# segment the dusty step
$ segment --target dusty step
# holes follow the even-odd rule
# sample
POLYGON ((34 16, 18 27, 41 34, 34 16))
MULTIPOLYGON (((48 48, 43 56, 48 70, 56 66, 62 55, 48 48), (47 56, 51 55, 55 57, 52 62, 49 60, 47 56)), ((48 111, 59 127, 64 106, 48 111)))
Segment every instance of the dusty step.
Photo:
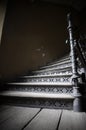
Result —
POLYGON ((30 85, 30 86, 34 85, 41 86, 39 85, 48 86, 46 85, 51 86, 53 86, 51 85, 56 86, 71 86, 72 85, 71 82, 57 82, 59 83, 55 82, 37 82, 33 81, 35 82, 17 82, 7 83, 7 85, 21 85, 19 86, 24 85, 28 85, 26 86, 30 85))
POLYGON ((19 81, 17 80, 19 82, 20 81, 21 82, 25 81, 23 82, 51 82, 49 83, 54 82, 52 83, 57 82, 70 82, 71 80, 70 79, 72 78, 70 78, 72 75, 72 73, 62 74, 50 74, 49 76, 49 72, 47 75, 38 75, 28 76, 24 76, 20 78, 19 77, 19 81))
POLYGON ((71 75, 72 73, 72 72, 71 68, 64 68, 66 69, 63 69, 59 70, 61 69, 56 70, 46 71, 38 72, 37 74, 37 72, 34 74, 33 73, 33 77, 35 75, 38 76, 45 75, 43 76, 48 75, 71 75))
POLYGON ((69 72, 61 73, 62 72, 58 73, 54 72, 51 73, 47 72, 49 73, 35 75, 27 76, 28 75, 20 77, 20 78, 24 79, 22 78, 34 78, 47 77, 59 77, 72 76, 72 72, 68 73, 69 72))
POLYGON ((62 85, 63 83, 66 84, 64 83, 68 84, 66 83, 71 83, 71 78, 66 76, 64 77, 46 77, 32 78, 26 78, 25 77, 24 82, 35 84, 41 83, 40 84, 40 85, 43 84, 48 84, 46 85, 51 84, 59 84, 61 81, 62 85))
MULTIPOLYGON (((60 63, 64 61, 64 62, 68 60, 70 60, 70 56, 68 55, 66 56, 65 56, 57 60, 47 64, 49 65, 56 64, 60 63)), ((46 64, 46 66, 47 66, 47 65, 46 64)))
POLYGON ((33 74, 44 73, 44 72, 55 71, 60 72, 68 70, 71 70, 71 63, 70 65, 62 66, 55 67, 47 69, 37 70, 33 72, 33 74))
POLYGON ((0 102, 6 104, 14 105, 23 106, 34 107, 38 108, 37 107, 43 108, 47 108, 51 109, 49 108, 53 109, 51 108, 55 109, 53 108, 58 109, 73 109, 73 100, 74 100, 72 96, 67 96, 65 94, 62 99, 60 95, 59 95, 55 97, 55 96, 51 98, 51 96, 52 96, 54 95, 45 96, 45 99, 44 96, 40 95, 43 97, 40 98, 38 93, 38 97, 37 94, 33 96, 33 99, 32 96, 29 96, 28 98, 28 93, 27 96, 24 96, 25 94, 19 97, 19 96, 18 92, 16 95, 14 94, 16 96, 12 96, 0 95, 0 102), (64 96, 66 96, 66 98, 64 98, 64 96), (17 95, 18 93, 18 97, 17 95))
POLYGON ((52 65, 47 65, 43 67, 39 68, 42 69, 46 69, 47 67, 47 69, 52 67, 56 67, 64 65, 65 66, 67 64, 71 64, 70 58, 69 60, 59 62, 55 63, 50 64, 52 65))
POLYGON ((13 82, 32 82, 30 81, 37 82, 51 82, 49 83, 54 82, 60 82, 65 81, 66 83, 66 81, 70 82, 70 81, 69 77, 70 79, 72 75, 72 73, 70 69, 68 70, 58 71, 60 72, 56 71, 42 72, 32 75, 29 75, 21 76, 13 80, 13 82), (67 79, 68 77, 68 81, 67 79))
POLYGON ((49 93, 51 94, 47 93, 39 93, 31 92, 27 92, 13 91, 5 91, 1 93, 0 92, 0 96, 6 96, 19 97, 33 98, 42 98, 55 99, 74 99, 74 97, 70 94, 53 94, 49 93))
POLYGON ((7 104, 20 105, 34 107, 48 108, 65 109, 73 109, 73 103, 74 97, 72 95, 68 94, 57 94, 41 93, 27 92, 11 91, 6 91, 2 93, 0 93, 0 102, 3 102, 7 104))
POLYGON ((68 86, 70 85, 63 85, 65 86, 57 85, 30 85, 16 84, 18 85, 13 84, 13 86, 11 83, 10 85, 4 86, 2 89, 2 91, 9 91, 7 90, 12 91, 17 91, 22 92, 20 91, 25 92, 29 92, 42 93, 57 94, 72 94, 73 93, 73 89, 72 85, 68 86))
POLYGON ((56 76, 54 77, 59 76, 61 77, 62 75, 62 77, 68 75, 66 76, 71 76, 72 74, 71 68, 64 68, 66 69, 55 71, 57 70, 45 71, 41 71, 43 72, 38 71, 38 73, 36 72, 33 73, 35 74, 27 75, 26 75, 18 77, 18 79, 21 79, 29 77, 46 77, 51 76, 49 77, 53 76, 52 77, 56 76))

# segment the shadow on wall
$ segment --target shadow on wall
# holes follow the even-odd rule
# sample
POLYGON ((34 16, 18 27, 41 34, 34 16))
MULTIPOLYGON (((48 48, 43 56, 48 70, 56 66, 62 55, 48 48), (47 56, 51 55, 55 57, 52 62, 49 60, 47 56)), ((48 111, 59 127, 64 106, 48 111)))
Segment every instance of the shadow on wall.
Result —
POLYGON ((39 66, 43 66, 44 65, 48 62, 50 62, 55 59, 57 59, 62 56, 69 52, 69 46, 65 44, 65 41, 68 36, 67 35, 67 26, 66 15, 69 9, 66 7, 54 5, 46 3, 32 4, 27 3, 27 1, 21 1, 21 4, 18 0, 13 1, 9 0, 8 5, 4 26, 2 38, 2 44, 0 47, 0 73, 3 78, 9 78, 12 76, 21 74, 27 72, 27 70, 37 69, 39 66))

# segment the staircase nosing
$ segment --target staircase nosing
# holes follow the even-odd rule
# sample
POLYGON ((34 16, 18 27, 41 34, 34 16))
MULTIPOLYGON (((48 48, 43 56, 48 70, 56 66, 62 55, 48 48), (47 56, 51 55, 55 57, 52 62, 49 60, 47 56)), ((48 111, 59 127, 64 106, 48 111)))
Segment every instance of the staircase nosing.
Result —
POLYGON ((23 78, 32 78, 45 77, 65 77, 63 76, 68 77, 72 75, 72 73, 70 74, 56 74, 44 75, 38 75, 26 76, 20 77, 23 78))
POLYGON ((55 63, 61 63, 59 62, 70 60, 70 56, 66 56, 66 57, 61 58, 63 59, 59 59, 48 64, 49 65, 51 65, 55 63))
POLYGON ((73 99, 74 98, 72 94, 56 94, 48 93, 44 93, 40 92, 42 93, 32 92, 24 92, 20 91, 22 92, 16 91, 5 91, 2 93, 0 93, 0 96, 6 96, 17 97, 21 97, 34 98, 44 98, 57 99, 73 99))
POLYGON ((7 85, 43 85, 47 86, 48 85, 53 86, 51 85, 56 86, 71 86, 73 84, 70 82, 61 82, 63 83, 59 82, 53 83, 54 82, 47 83, 46 81, 45 83, 39 82, 35 83, 27 82, 13 82, 11 83, 7 83, 7 85))
POLYGON ((63 65, 64 64, 71 63, 71 61, 69 60, 67 61, 63 61, 58 63, 50 64, 52 65, 47 65, 43 67, 40 68, 42 69, 48 68, 51 67, 49 68, 56 66, 63 65))
POLYGON ((55 67, 55 68, 44 69, 40 70, 41 69, 34 71, 33 72, 33 73, 46 72, 46 71, 59 70, 60 71, 64 69, 64 70, 72 67, 71 64, 70 66, 66 66, 58 68, 55 67))

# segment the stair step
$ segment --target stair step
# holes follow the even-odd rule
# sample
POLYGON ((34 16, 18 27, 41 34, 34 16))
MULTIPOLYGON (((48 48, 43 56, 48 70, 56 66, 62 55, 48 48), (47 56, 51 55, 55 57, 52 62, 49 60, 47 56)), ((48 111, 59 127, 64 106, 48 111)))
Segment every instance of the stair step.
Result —
POLYGON ((40 69, 44 69, 53 67, 57 67, 63 65, 65 65, 71 63, 71 61, 69 60, 65 61, 63 61, 55 63, 50 65, 46 65, 46 66, 40 68, 40 69))
POLYGON ((33 98, 42 98, 55 99, 74 99, 74 97, 72 95, 68 94, 57 94, 45 93, 41 93, 31 92, 27 92, 13 91, 7 91, 0 93, 0 96, 6 96, 19 97, 33 98))
POLYGON ((43 76, 48 75, 72 75, 72 71, 71 68, 65 68, 65 71, 64 69, 62 70, 58 70, 60 69, 56 70, 46 71, 36 73, 31 76, 35 76, 34 75, 38 76, 45 75, 43 76))
POLYGON ((16 84, 18 85, 13 84, 15 85, 9 84, 7 86, 7 84, 1 89, 2 93, 4 91, 18 91, 22 92, 20 91, 25 92, 29 92, 44 93, 48 93, 59 94, 63 94, 61 93, 66 94, 72 94, 73 92, 73 88, 71 84, 71 86, 67 85, 66 86, 58 85, 22 85, 24 84, 20 85, 16 84))
POLYGON ((34 71, 33 74, 35 74, 43 72, 56 71, 60 72, 59 71, 71 70, 71 63, 70 65, 64 66, 62 66, 50 68, 39 70, 34 71))
POLYGON ((51 85, 56 86, 71 86, 72 85, 71 82, 57 82, 59 83, 55 82, 13 82, 11 83, 6 83, 9 85, 21 85, 19 86, 24 85, 31 85, 29 86, 34 85, 38 85, 36 86, 41 85, 39 86, 43 85, 47 86, 48 85, 53 86, 51 85))
POLYGON ((65 56, 59 59, 48 64, 49 65, 56 64, 60 63, 64 61, 70 60, 70 56, 68 55, 66 56, 65 56))
POLYGON ((47 77, 62 77, 67 76, 65 77, 70 76, 72 76, 72 73, 60 74, 55 74, 57 73, 53 74, 51 74, 47 73, 49 74, 46 74, 42 75, 44 74, 38 75, 26 76, 19 77, 23 79, 24 78, 34 78, 47 77))

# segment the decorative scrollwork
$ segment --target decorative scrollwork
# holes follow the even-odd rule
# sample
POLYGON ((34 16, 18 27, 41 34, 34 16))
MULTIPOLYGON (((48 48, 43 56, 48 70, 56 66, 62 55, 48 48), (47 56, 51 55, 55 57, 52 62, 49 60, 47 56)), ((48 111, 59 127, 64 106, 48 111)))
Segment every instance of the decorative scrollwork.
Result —
POLYGON ((41 99, 29 99, 27 102, 28 106, 38 107, 49 108, 56 108, 60 109, 58 108, 63 109, 73 109, 73 101, 71 100, 51 100, 53 99, 49 100, 51 99, 45 99, 47 100, 43 99, 39 100, 41 99))
POLYGON ((66 77, 68 76, 64 77, 56 77, 52 78, 54 77, 48 77, 50 78, 46 77, 39 78, 41 77, 37 78, 32 77, 34 78, 31 78, 27 79, 27 82, 33 82, 31 83, 37 82, 35 83, 40 82, 47 82, 51 83, 60 82, 70 82, 70 77, 66 77))
POLYGON ((64 87, 50 86, 20 86, 22 87, 17 86, 19 87, 15 86, 11 88, 10 86, 9 90, 20 91, 31 92, 44 93, 54 93, 52 94, 56 93, 54 94, 58 93, 56 94, 63 94, 61 93, 66 94, 72 94, 73 92, 73 88, 71 87, 66 87, 68 86, 64 87))
POLYGON ((86 63, 86 37, 83 35, 84 36, 80 36, 80 38, 78 42, 78 46, 79 44, 80 49, 86 63))

